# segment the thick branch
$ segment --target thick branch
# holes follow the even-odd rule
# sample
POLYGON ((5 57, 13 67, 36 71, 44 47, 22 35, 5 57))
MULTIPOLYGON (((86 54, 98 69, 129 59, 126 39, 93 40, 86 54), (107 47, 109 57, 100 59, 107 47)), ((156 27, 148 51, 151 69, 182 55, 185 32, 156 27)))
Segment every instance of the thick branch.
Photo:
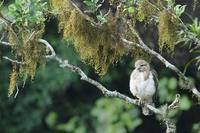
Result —
MULTIPOLYGON (((93 85, 99 89, 105 96, 112 97, 116 97, 125 101, 129 103, 130 104, 134 104, 140 106, 141 106, 140 102, 138 100, 130 98, 129 97, 122 94, 116 91, 109 91, 108 89, 98 82, 90 78, 78 67, 71 64, 69 64, 67 60, 63 60, 57 56, 52 57, 50 58, 53 59, 57 61, 59 63, 60 67, 64 68, 68 68, 71 71, 76 73, 81 76, 81 80, 83 80, 93 85)), ((154 107, 150 105, 144 105, 146 106, 153 112, 156 114, 158 114, 162 115, 163 113, 158 109, 157 109, 154 107)))

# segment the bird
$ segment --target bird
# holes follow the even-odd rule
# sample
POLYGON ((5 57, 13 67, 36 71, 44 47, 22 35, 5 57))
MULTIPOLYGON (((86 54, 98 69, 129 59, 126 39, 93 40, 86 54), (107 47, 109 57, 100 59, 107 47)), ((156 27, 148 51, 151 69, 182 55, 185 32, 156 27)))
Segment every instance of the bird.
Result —
POLYGON ((152 69, 151 71, 150 65, 147 61, 140 59, 135 62, 135 68, 132 72, 130 76, 130 90, 133 96, 134 96, 139 99, 139 101, 142 105, 142 113, 145 115, 151 115, 151 113, 149 109, 145 106, 143 105, 148 104, 154 106, 155 106, 153 102, 153 96, 155 95, 157 86, 157 77, 155 71, 152 69))

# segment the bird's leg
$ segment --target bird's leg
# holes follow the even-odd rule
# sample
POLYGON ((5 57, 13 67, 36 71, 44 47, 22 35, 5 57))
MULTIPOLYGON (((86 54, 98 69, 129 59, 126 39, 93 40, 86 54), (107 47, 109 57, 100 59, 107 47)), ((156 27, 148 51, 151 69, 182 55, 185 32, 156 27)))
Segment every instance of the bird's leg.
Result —
POLYGON ((142 106, 144 106, 145 102, 143 99, 139 98, 139 104, 142 106))

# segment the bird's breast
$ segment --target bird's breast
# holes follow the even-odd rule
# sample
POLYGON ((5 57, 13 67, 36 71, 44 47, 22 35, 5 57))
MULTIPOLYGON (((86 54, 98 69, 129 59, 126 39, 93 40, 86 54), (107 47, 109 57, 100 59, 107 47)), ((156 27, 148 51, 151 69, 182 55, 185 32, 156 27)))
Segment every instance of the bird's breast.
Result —
POLYGON ((147 77, 145 81, 144 74, 142 73, 138 73, 137 76, 132 77, 131 75, 130 84, 130 90, 133 95, 137 97, 142 99, 146 99, 148 97, 152 97, 154 95, 156 88, 155 89, 155 84, 152 73, 149 74, 148 79, 147 77))

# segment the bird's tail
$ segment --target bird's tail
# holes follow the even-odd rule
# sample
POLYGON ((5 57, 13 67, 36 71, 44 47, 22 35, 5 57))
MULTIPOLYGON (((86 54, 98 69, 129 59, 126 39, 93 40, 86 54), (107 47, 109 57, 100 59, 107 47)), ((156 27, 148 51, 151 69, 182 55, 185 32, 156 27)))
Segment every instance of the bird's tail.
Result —
MULTIPOLYGON (((142 112, 145 116, 150 115, 152 115, 152 112, 145 106, 142 107, 142 112)), ((154 103, 149 104, 153 106, 154 106, 154 103)))

